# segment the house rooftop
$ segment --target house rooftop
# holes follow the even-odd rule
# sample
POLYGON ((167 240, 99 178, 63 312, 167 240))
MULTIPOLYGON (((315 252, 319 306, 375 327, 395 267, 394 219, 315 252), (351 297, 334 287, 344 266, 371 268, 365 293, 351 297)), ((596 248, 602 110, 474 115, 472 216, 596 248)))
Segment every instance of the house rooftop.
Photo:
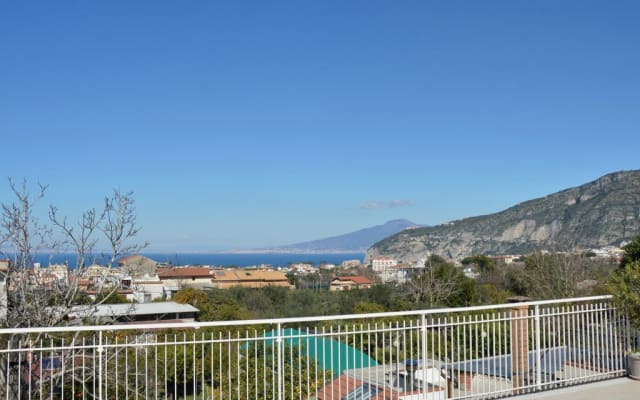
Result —
POLYGON ((160 279, 173 279, 196 278, 209 278, 212 274, 212 270, 208 267, 179 267, 167 268, 163 267, 156 270, 160 279))
POLYGON ((237 269, 226 269, 224 270, 216 270, 214 273, 214 280, 217 282, 234 281, 280 281, 284 279, 287 279, 285 274, 279 271, 265 270, 237 269))
POLYGON ((363 276, 337 276, 339 277, 334 278, 334 280, 343 281, 351 281, 358 284, 362 284, 365 285, 369 284, 373 284, 374 282, 367 278, 363 276))
POLYGON ((188 304, 182 304, 174 302, 154 302, 152 303, 145 303, 135 304, 131 303, 115 304, 106 304, 91 306, 77 306, 73 307, 71 312, 80 317, 103 317, 126 316, 137 316, 176 313, 197 313, 200 311, 195 307, 188 304))

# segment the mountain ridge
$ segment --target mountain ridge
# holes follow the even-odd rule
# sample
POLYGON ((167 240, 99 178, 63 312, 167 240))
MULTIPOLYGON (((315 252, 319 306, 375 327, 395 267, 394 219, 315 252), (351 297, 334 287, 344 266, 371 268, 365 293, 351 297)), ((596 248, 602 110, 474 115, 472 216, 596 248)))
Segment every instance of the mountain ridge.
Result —
POLYGON ((309 251, 347 251, 364 252, 374 243, 384 238, 411 227, 418 226, 414 223, 405 219, 394 219, 383 224, 357 230, 352 232, 311 241, 302 242, 275 248, 278 249, 309 251))
POLYGON ((288 245, 269 248, 250 250, 254 252, 267 252, 274 253, 278 252, 303 253, 364 253, 374 243, 384 238, 408 228, 420 226, 410 221, 405 219, 394 219, 380 225, 365 228, 343 234, 310 241, 301 242, 288 245))
POLYGON ((376 243, 367 251, 366 260, 382 255, 392 256, 402 261, 413 262, 423 259, 430 253, 456 259, 474 254, 517 254, 538 250, 561 251, 618 244, 640 233, 640 170, 614 172, 582 185, 570 188, 539 198, 525 201, 496 213, 466 218, 431 227, 420 228, 395 234, 376 243))

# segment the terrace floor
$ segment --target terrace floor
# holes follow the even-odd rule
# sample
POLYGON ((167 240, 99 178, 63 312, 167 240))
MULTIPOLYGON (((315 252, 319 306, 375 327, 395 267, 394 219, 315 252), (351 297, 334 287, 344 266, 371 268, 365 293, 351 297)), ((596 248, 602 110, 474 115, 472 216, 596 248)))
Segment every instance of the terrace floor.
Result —
POLYGON ((516 399, 523 400, 532 400, 536 399, 555 400, 601 400, 605 399, 612 400, 635 400, 640 399, 640 381, 633 380, 628 378, 619 378, 616 379, 581 385, 556 390, 520 396, 516 399))

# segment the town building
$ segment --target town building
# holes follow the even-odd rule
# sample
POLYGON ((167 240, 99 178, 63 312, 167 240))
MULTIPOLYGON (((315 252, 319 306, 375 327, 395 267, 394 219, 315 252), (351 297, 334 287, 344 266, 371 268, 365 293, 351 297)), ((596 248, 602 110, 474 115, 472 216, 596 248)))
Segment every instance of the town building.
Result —
POLYGON ((333 279, 330 284, 330 291, 340 291, 356 289, 366 289, 371 288, 374 284, 374 282, 367 278, 362 276, 338 276, 333 279))
POLYGON ((214 287, 213 280, 213 272, 215 271, 208 267, 198 267, 189 266, 185 267, 158 268, 158 275, 164 286, 167 291, 172 294, 183 288, 210 289, 214 287))
POLYGON ((352 259, 354 260, 346 260, 341 263, 341 267, 344 268, 356 268, 361 266, 361 261, 356 259, 352 259))
POLYGON ((146 275, 151 276, 155 275, 157 273, 158 263, 150 258, 140 255, 133 255, 124 257, 118 260, 118 268, 125 274, 133 276, 142 276, 146 275))
POLYGON ((397 266, 388 268, 376 274, 382 283, 394 283, 401 284, 406 282, 411 279, 414 269, 413 267, 398 264, 397 266))
POLYGON ((173 302, 154 302, 155 303, 132 304, 134 303, 114 304, 107 304, 87 306, 74 306, 69 313, 69 319, 77 319, 93 323, 97 322, 105 324, 110 323, 120 324, 124 323, 159 322, 194 322, 199 312, 197 308, 188 304, 181 304, 173 302))
POLYGON ((216 288, 244 287, 255 288, 270 286, 275 286, 293 288, 284 272, 272 270, 254 269, 217 269, 213 271, 213 286, 216 288))
POLYGON ((382 272, 388 268, 394 267, 398 265, 398 261, 390 257, 382 256, 384 257, 376 257, 371 260, 371 265, 373 272, 378 273, 382 272))

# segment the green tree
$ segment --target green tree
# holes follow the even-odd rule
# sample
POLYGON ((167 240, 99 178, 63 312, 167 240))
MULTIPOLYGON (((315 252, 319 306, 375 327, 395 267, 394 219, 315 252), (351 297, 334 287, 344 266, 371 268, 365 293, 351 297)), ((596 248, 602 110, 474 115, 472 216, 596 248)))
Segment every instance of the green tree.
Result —
POLYGON ((496 304, 505 303, 510 296, 510 294, 508 291, 499 289, 496 285, 488 284, 482 284, 477 286, 478 297, 480 304, 496 304))
POLYGON ((472 255, 474 256, 467 257, 462 260, 462 265, 476 265, 482 274, 486 274, 494 271, 496 267, 496 263, 495 260, 485 255, 472 255))
POLYGON ((461 270, 445 260, 441 257, 432 254, 425 262, 425 268, 415 269, 412 278, 404 287, 405 290, 410 299, 417 305, 430 307, 439 306, 460 306, 469 305, 473 303, 475 299, 475 283, 470 279, 465 276, 461 270))
POLYGON ((301 338, 300 343, 296 344, 284 342, 280 359, 283 363, 278 367, 278 350, 276 345, 272 343, 254 343, 241 349, 242 359, 238 366, 240 370, 239 382, 241 389, 236 393, 231 391, 229 399, 272 399, 277 397, 277 386, 272 384, 245 384, 257 376, 267 383, 278 374, 282 374, 284 378, 283 391, 282 395, 285 400, 303 399, 310 398, 316 391, 320 389, 323 382, 329 382, 331 378, 329 371, 323 371, 316 361, 307 356, 307 346, 301 338))
POLYGON ((231 299, 220 296, 214 296, 201 311, 200 321, 224 321, 243 320, 250 319, 254 316, 247 307, 231 299))
POLYGON ((358 302, 354 307, 354 313, 359 314, 377 313, 384 312, 385 310, 383 306, 379 304, 375 303, 365 302, 358 302))
POLYGON ((205 306, 208 304, 209 300, 207 293, 201 290, 196 289, 192 288, 183 288, 178 291, 174 296, 173 294, 172 300, 178 303, 183 304, 189 304, 197 308, 205 306))
POLYGON ((624 252, 624 256, 621 262, 620 267, 624 267, 628 264, 635 261, 640 260, 640 236, 636 236, 631 242, 621 248, 624 252))
POLYGON ((640 328, 640 260, 629 261, 621 268, 617 269, 611 273, 609 284, 610 290, 614 297, 614 301, 618 307, 626 311, 631 319, 638 328, 640 328))
POLYGON ((505 274, 505 281, 504 283, 506 290, 515 295, 522 296, 527 296, 531 294, 530 291, 533 286, 530 275, 526 273, 524 269, 517 267, 508 268, 505 274))
POLYGON ((113 290, 107 290, 105 289, 96 295, 95 303, 100 304, 122 304, 129 303, 126 297, 120 294, 113 290))
POLYGON ((287 277, 289 284, 294 285, 296 285, 296 275, 294 271, 289 271, 284 275, 287 277))
POLYGON ((528 256, 525 261, 525 271, 529 276, 529 285, 526 295, 533 298, 543 299, 558 298, 565 298, 575 296, 577 289, 577 283, 585 279, 586 275, 582 258, 571 254, 555 253, 546 254, 539 252, 535 252, 528 256))

